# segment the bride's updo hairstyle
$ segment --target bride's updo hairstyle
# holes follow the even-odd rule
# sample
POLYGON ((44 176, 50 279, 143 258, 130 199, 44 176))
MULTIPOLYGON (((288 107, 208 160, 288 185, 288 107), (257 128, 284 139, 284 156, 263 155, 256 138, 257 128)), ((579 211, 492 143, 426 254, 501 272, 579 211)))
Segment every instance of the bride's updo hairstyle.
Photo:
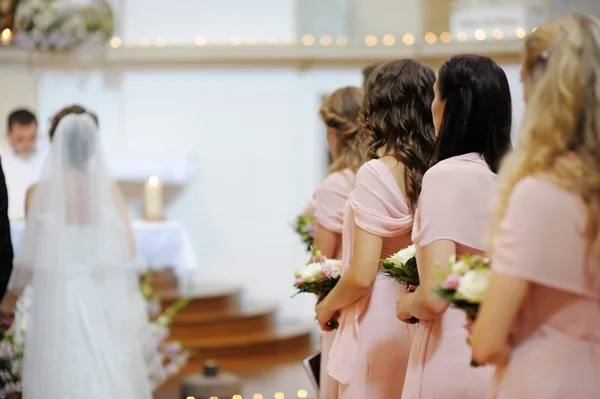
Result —
POLYGON ((434 148, 435 138, 431 107, 434 97, 435 74, 432 69, 412 59, 406 59, 386 63, 376 68, 367 81, 361 116, 361 141, 365 148, 364 152, 367 160, 376 159, 385 155, 392 155, 405 166, 404 179, 407 201, 410 209, 413 214, 417 206, 423 176, 427 168, 427 162, 434 148))
MULTIPOLYGON (((83 167, 93 153, 93 143, 91 138, 85 136, 85 132, 77 130, 76 126, 74 131, 66 131, 67 137, 65 138, 66 154, 68 154, 68 161, 70 165, 76 168, 83 167)), ((51 127, 49 132, 50 140, 52 140, 57 130, 66 116, 74 114, 86 114, 90 116, 98 128, 98 120, 95 114, 91 113, 81 106, 77 105, 62 108, 52 119, 51 127)))

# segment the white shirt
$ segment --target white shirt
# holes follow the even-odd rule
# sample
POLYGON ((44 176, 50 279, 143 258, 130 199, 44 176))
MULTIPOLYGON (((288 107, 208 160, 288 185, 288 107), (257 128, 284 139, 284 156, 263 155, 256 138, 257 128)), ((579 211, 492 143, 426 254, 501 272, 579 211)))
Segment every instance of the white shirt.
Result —
POLYGON ((40 176, 47 154, 47 147, 40 143, 35 153, 28 157, 23 157, 16 154, 10 145, 5 139, 0 142, 0 157, 8 191, 9 206, 7 211, 10 221, 23 220, 25 213, 25 199, 28 188, 37 182, 40 176))

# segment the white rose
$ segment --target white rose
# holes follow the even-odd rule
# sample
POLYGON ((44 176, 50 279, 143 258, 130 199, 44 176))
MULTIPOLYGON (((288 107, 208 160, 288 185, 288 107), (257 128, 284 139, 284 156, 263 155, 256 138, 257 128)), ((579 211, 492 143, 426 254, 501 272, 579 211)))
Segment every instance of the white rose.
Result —
POLYGON ((459 261, 453 264, 451 270, 452 268, 452 273, 456 274, 460 274, 462 275, 466 273, 470 270, 469 266, 464 261, 460 260, 459 261))
POLYGON ((401 265, 405 265, 411 258, 415 257, 416 253, 415 245, 413 244, 406 248, 401 250, 395 254, 390 258, 392 262, 399 266, 401 265))
POLYGON ((305 269, 302 271, 301 278, 304 282, 313 282, 319 279, 322 275, 321 264, 319 263, 312 263, 308 265, 307 265, 305 269))
POLYGON ((484 298, 492 273, 491 269, 475 269, 467 272, 460 278, 457 293, 459 296, 472 303, 481 303, 484 298))
POLYGON ((326 263, 330 265, 332 278, 336 278, 340 276, 340 272, 341 260, 332 259, 331 260, 327 260, 326 263))

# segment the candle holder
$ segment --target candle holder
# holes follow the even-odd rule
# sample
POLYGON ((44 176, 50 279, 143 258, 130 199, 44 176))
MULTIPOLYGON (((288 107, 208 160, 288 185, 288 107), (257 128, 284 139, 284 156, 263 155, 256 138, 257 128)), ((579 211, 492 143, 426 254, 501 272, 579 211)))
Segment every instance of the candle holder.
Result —
POLYGON ((157 176, 152 176, 144 184, 145 209, 144 216, 146 221, 160 221, 165 220, 164 216, 163 197, 163 184, 157 176))

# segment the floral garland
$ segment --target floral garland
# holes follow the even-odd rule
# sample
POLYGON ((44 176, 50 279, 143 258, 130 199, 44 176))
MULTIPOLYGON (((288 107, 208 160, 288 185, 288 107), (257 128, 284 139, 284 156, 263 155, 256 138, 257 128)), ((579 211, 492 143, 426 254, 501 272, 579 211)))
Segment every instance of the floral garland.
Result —
POLYGON ((86 45, 104 45, 112 35, 114 27, 114 20, 112 11, 105 1, 95 1, 86 7, 74 6, 63 0, 24 0, 18 4, 15 15, 15 43, 26 50, 59 51, 71 51, 86 45))

